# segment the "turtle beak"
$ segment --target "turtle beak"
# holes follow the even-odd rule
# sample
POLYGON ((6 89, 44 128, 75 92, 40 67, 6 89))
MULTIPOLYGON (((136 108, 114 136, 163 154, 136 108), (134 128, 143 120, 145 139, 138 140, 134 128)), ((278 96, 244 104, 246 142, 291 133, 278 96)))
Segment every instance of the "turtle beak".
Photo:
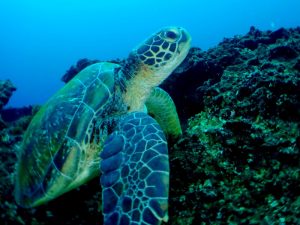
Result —
POLYGON ((192 39, 190 33, 189 35, 189 31, 188 33, 187 30, 183 28, 180 28, 182 35, 181 41, 184 41, 188 43, 191 43, 192 39))
POLYGON ((187 55, 191 46, 191 43, 192 39, 190 35, 185 29, 180 27, 178 29, 180 33, 180 37, 178 41, 178 45, 177 52, 180 56, 182 54, 187 55))
MULTIPOLYGON (((191 44, 192 39, 190 35, 185 29, 180 27, 181 28, 177 28, 179 29, 181 33, 181 37, 178 43, 180 47, 181 46, 183 45, 185 46, 187 47, 184 47, 189 49, 191 44)), ((177 49, 179 50, 180 51, 182 47, 177 49)))

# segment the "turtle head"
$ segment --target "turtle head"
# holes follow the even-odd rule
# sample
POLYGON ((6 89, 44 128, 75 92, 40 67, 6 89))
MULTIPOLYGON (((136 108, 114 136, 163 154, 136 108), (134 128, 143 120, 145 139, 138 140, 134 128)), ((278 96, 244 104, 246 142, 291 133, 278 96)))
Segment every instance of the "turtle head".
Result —
POLYGON ((167 77, 171 74, 174 69, 184 60, 190 48, 191 39, 190 35, 184 28, 178 27, 165 27, 152 35, 147 39, 132 52, 131 55, 134 55, 138 62, 139 66, 138 70, 147 71, 148 73, 158 85, 167 77))
POLYGON ((147 39, 144 42, 131 52, 125 66, 123 68, 123 72, 125 79, 125 92, 124 101, 129 107, 131 111, 139 111, 144 109, 144 103, 150 94, 153 88, 157 86, 165 80, 186 57, 190 48, 191 38, 189 34, 185 29, 178 27, 166 27, 155 33, 147 39))

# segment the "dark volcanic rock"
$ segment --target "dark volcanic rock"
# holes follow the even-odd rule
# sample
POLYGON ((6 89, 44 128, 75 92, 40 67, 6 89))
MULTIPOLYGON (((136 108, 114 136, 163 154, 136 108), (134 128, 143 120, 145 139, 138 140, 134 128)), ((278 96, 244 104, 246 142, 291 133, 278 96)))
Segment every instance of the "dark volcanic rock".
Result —
POLYGON ((0 81, 0 110, 7 104, 14 91, 16 91, 16 87, 14 86, 10 80, 6 80, 4 81, 0 81))
POLYGON ((186 99, 198 97, 199 102, 194 104, 203 106, 197 115, 189 120, 188 127, 182 138, 171 151, 171 171, 177 171, 171 174, 171 193, 170 224, 235 224, 298 224, 300 216, 299 211, 300 179, 299 181, 300 151, 299 145, 300 135, 300 74, 298 68, 300 57, 300 37, 299 29, 283 29, 273 32, 263 32, 251 27, 250 32, 244 36, 225 40, 215 48, 207 52, 212 58, 217 59, 222 67, 222 74, 217 78, 212 77, 204 83, 200 82, 197 91, 186 99))
POLYGON ((1 110, 0 111, 0 115, 4 121, 8 122, 12 122, 17 120, 21 118, 21 117, 33 115, 37 110, 38 106, 25 106, 27 107, 15 108, 9 108, 1 110))
MULTIPOLYGON (((203 96, 213 94, 203 91, 219 82, 223 74, 232 73, 227 79, 231 79, 239 74, 246 74, 253 77, 246 81, 242 75, 241 79, 244 83, 240 90, 241 94, 246 94, 250 91, 254 91, 252 86, 255 79, 262 79, 266 81, 258 85, 269 85, 272 79, 277 82, 273 84, 280 89, 288 88, 294 90, 286 90, 288 95, 297 89, 297 85, 289 85, 295 81, 296 71, 299 71, 300 33, 298 28, 288 30, 283 28, 273 32, 268 31, 264 32, 252 27, 246 36, 236 36, 233 38, 227 38, 216 47, 204 52, 196 48, 192 48, 190 53, 187 58, 183 63, 161 86, 170 93, 178 107, 178 112, 185 125, 185 120, 203 109, 203 96), (255 43, 255 47, 249 45, 249 41, 255 43), (289 76, 289 72, 295 74, 295 76, 289 76)), ((223 85, 220 89, 214 88, 210 88, 211 92, 218 92, 223 93, 223 85)), ((228 81, 226 85, 232 86, 233 81, 228 81)), ((284 92, 280 92, 282 97, 284 92)))
POLYGON ((195 95, 197 89, 201 85, 206 81, 210 79, 211 81, 215 82, 219 79, 223 69, 221 65, 216 58, 212 59, 210 55, 198 48, 191 48, 191 49, 188 55, 181 65, 175 70, 173 74, 168 77, 160 86, 170 94, 175 103, 177 107, 180 118, 183 126, 185 126, 188 118, 194 115, 198 112, 203 108, 203 104, 199 100, 199 96, 195 95))
MULTIPOLYGON (((24 131, 25 131, 29 124, 33 115, 31 115, 24 116, 24 115, 17 120, 12 122, 4 121, 0 118, 0 183, 0 210, 1 224, 9 225, 20 224, 27 224, 28 220, 24 220, 19 212, 20 208, 16 204, 14 200, 13 194, 14 186, 14 177, 15 165, 17 160, 17 156, 20 148, 20 144, 23 138, 24 131)), ((29 213, 26 214, 30 217, 32 215, 29 213)), ((28 210, 29 212, 33 210, 28 210)))

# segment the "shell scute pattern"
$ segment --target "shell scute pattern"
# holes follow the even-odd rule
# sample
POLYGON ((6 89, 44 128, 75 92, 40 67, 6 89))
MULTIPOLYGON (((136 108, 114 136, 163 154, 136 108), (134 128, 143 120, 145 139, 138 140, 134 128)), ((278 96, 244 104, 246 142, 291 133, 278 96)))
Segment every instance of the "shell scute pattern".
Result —
POLYGON ((108 107, 114 88, 114 76, 115 70, 119 65, 108 63, 96 63, 84 69, 50 99, 41 109, 34 118, 27 130, 22 147, 21 159, 17 169, 22 176, 16 185, 17 191, 23 194, 15 198, 23 205, 32 204, 36 199, 40 199, 44 195, 46 199, 47 196, 56 195, 54 185, 67 186, 73 177, 77 176, 80 169, 87 159, 85 155, 89 147, 92 128, 90 125, 98 112, 97 118, 101 121, 101 112, 108 107), (24 190, 18 191, 18 188, 24 190))
POLYGON ((89 126, 89 124, 95 113, 94 112, 91 108, 84 104, 80 104, 80 105, 75 114, 73 117, 73 118, 68 129, 67 136, 68 137, 78 142, 79 144, 84 138, 86 133, 82 131, 86 131, 89 126))
POLYGON ((91 122, 96 115, 97 114, 101 113, 108 104, 111 97, 114 86, 114 77, 115 67, 118 67, 118 65, 109 63, 96 63, 87 68, 80 73, 74 78, 74 82, 80 83, 80 87, 82 95, 76 95, 82 97, 75 100, 78 104, 77 110, 73 114, 72 120, 70 121, 66 137, 73 139, 80 144, 83 142, 88 144, 88 140, 85 140, 86 134, 92 132, 91 122))
POLYGON ((30 196, 45 194, 40 189, 43 182, 43 177, 47 174, 53 173, 51 167, 53 161, 53 157, 62 144, 62 140, 67 131, 67 126, 62 126, 71 123, 72 115, 77 111, 79 99, 78 92, 83 92, 83 87, 79 86, 74 83, 70 83, 68 90, 68 92, 61 90, 50 99, 41 109, 34 118, 26 132, 22 148, 21 156, 23 159, 18 165, 19 170, 21 170, 23 175, 19 185, 23 190, 23 194, 30 196), (27 179, 30 173, 31 178, 27 179))

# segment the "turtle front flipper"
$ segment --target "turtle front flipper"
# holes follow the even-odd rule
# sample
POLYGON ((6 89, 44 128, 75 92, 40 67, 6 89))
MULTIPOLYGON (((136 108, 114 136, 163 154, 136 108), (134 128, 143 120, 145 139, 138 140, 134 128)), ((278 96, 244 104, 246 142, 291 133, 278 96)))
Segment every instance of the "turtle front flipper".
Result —
POLYGON ((148 114, 152 116, 159 124, 167 136, 168 139, 175 139, 179 137, 182 133, 180 123, 177 112, 176 107, 172 99, 167 92, 166 92, 162 89, 157 87, 153 89, 150 95, 147 99, 145 103, 147 108, 148 114))
POLYGON ((101 168, 102 174, 101 178, 104 221, 104 225, 114 224, 119 225, 131 225, 146 224, 157 225, 164 221, 168 221, 168 211, 169 173, 169 167, 167 143, 164 135, 160 127, 154 119, 144 113, 137 112, 129 114, 121 120, 117 130, 110 135, 104 144, 104 148, 100 156, 102 157, 101 168))

